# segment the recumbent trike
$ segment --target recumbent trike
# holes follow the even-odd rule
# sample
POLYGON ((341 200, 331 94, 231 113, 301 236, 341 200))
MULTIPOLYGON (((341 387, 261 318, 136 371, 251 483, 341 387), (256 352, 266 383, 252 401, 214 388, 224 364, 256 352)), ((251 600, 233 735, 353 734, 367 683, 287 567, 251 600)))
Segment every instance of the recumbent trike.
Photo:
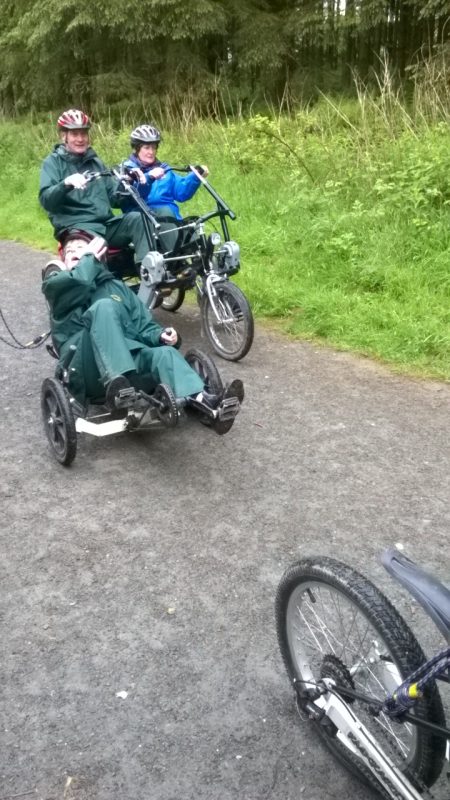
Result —
POLYGON ((240 288, 228 279, 240 270, 240 249, 238 244, 230 238, 226 217, 233 220, 237 216, 194 166, 169 168, 195 173, 216 204, 215 209, 201 216, 189 216, 180 222, 174 218, 161 220, 153 215, 126 173, 118 169, 101 172, 84 173, 88 180, 95 180, 112 174, 121 182, 122 192, 129 197, 141 212, 149 244, 149 251, 140 266, 138 276, 131 249, 110 253, 107 266, 115 276, 136 287, 140 299, 151 309, 161 305, 165 310, 174 312, 181 307, 187 290, 195 289, 204 331, 211 346, 218 355, 230 361, 237 361, 243 358, 251 348, 254 334, 254 322, 249 302, 240 288), (216 229, 207 234, 205 226, 215 219, 220 220, 220 232, 216 229))

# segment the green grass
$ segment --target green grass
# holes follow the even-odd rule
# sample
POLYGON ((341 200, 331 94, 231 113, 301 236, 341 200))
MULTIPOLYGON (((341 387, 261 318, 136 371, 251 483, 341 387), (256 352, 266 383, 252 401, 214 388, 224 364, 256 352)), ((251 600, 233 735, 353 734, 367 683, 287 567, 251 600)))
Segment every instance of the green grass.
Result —
MULTIPOLYGON (((450 133, 443 123, 414 123, 404 110, 388 120, 373 104, 363 108, 356 103, 339 106, 325 100, 310 111, 299 112, 294 118, 259 117, 222 124, 198 121, 189 128, 165 135, 160 155, 173 163, 208 163, 213 184, 239 216, 230 226, 232 236, 241 246, 242 268, 236 279, 250 299, 256 318, 272 320, 277 329, 299 338, 318 340, 381 360, 398 371, 450 380, 450 133)), ((48 250, 55 248, 49 224, 37 201, 40 162, 55 141, 49 122, 32 125, 25 121, 0 123, 1 207, 0 238, 13 239, 48 250)), ((128 153, 128 126, 119 132, 100 125, 94 134, 94 146, 107 163, 114 163, 128 153)), ((185 207, 186 213, 211 209, 210 198, 202 190, 185 207)))

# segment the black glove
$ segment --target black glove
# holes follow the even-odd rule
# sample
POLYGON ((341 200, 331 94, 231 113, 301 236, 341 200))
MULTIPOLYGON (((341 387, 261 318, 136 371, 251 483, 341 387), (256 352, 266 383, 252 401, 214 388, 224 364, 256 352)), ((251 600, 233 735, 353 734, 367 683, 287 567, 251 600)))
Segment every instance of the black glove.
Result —
POLYGON ((133 168, 128 167, 124 167, 124 177, 130 181, 139 181, 139 174, 138 170, 133 168))

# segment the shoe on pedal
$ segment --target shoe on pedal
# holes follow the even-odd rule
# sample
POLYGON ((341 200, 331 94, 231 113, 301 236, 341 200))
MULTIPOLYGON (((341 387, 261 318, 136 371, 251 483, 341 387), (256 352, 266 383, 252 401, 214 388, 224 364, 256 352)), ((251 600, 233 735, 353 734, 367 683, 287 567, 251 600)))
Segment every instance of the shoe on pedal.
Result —
POLYGON ((243 382, 239 379, 235 379, 229 384, 224 389, 221 400, 216 409, 216 415, 211 424, 211 428, 219 435, 223 435, 229 431, 233 425, 245 396, 243 382))
POLYGON ((235 379, 220 393, 214 394, 204 390, 194 397, 187 398, 188 405, 194 408, 202 414, 201 420, 204 424, 209 425, 217 434, 222 435, 229 431, 233 424, 236 416, 240 409, 240 405, 244 398, 244 387, 241 379, 235 379))
POLYGON ((204 390, 197 395, 186 398, 188 406, 206 414, 207 417, 213 419, 215 415, 215 410, 221 402, 222 397, 222 393, 218 394, 210 393, 204 390))
POLYGON ((130 396, 135 397, 135 392, 128 379, 123 374, 115 377, 106 385, 105 404, 109 410, 113 411, 123 406, 124 400, 129 400, 130 396))

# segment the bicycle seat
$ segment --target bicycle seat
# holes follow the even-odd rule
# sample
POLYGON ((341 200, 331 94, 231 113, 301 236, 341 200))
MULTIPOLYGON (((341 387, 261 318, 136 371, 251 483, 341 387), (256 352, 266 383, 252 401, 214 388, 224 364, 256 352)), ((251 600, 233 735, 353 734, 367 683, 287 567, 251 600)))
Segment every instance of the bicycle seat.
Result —
POLYGON ((450 644, 450 590, 440 582, 430 573, 417 565, 396 549, 386 549, 381 555, 381 561, 386 570, 409 591, 412 596, 420 603, 426 612, 432 619, 444 636, 450 644))

